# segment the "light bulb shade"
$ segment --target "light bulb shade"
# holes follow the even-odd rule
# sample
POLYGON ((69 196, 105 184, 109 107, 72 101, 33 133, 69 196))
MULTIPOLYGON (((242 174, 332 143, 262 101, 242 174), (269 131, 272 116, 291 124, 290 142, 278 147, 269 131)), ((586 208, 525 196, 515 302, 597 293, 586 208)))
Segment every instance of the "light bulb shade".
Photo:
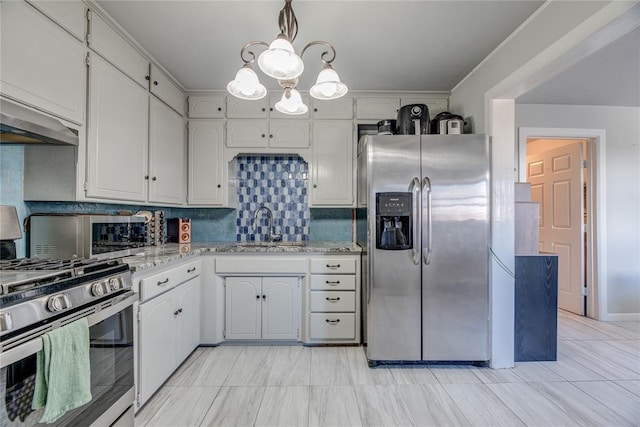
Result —
POLYGON ((271 43, 268 49, 261 53, 258 59, 258 64, 261 70, 267 75, 273 78, 281 80, 292 79, 300 76, 304 69, 304 64, 301 58, 295 52, 291 43, 287 40, 285 36, 281 34, 271 43))
POLYGON ((308 108, 303 102, 300 94, 297 90, 293 89, 286 89, 280 101, 275 104, 276 110, 284 114, 295 115, 305 114, 308 110, 308 108))
POLYGON ((310 95, 316 99, 327 100, 336 99, 342 97, 347 93, 348 89, 346 85, 340 81, 340 78, 333 68, 328 64, 326 64, 319 74, 315 85, 310 90, 310 95))
POLYGON ((258 77, 250 64, 245 64, 237 73, 235 79, 228 84, 227 87, 228 92, 239 98, 249 100, 255 100, 263 98, 267 92, 266 88, 259 82, 258 77))

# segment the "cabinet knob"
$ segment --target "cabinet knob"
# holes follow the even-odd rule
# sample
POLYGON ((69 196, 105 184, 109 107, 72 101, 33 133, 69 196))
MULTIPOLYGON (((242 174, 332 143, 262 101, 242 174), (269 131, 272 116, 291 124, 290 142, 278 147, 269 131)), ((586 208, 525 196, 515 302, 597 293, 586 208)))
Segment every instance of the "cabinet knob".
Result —
POLYGON ((264 138, 267 136, 264 134, 262 134, 261 137, 264 138))
POLYGON ((145 76, 145 80, 148 80, 146 81, 150 80, 150 76, 148 75, 147 75, 145 76))
POLYGON ((272 106, 271 108, 270 106, 269 111, 271 111, 272 113, 273 109, 272 106))
POLYGON ((260 295, 256 295, 256 299, 260 299, 260 295))
POLYGON ((219 112, 222 111, 222 107, 218 107, 218 109, 217 109, 219 112))
POLYGON ((266 111, 266 108, 264 108, 260 109, 264 112, 266 111))
POLYGON ((266 294, 265 296, 263 293, 262 298, 266 300, 266 294))
POLYGON ((157 83, 159 82, 155 81, 152 83, 156 86, 159 84, 157 83))
POLYGON ((317 184, 313 184, 313 188, 317 188, 317 184))
POLYGON ((314 112, 318 112, 318 109, 316 108, 313 109, 314 112))
POLYGON ((145 180, 148 180, 149 178, 148 174, 147 176, 146 174, 144 177, 145 180))
POLYGON ((156 176, 152 177, 152 181, 156 181, 158 179, 155 177, 156 176))
POLYGON ((221 185, 219 184, 218 183, 217 188, 221 188, 221 185))
POLYGON ((271 134, 270 133, 269 138, 273 138, 273 134, 271 134))

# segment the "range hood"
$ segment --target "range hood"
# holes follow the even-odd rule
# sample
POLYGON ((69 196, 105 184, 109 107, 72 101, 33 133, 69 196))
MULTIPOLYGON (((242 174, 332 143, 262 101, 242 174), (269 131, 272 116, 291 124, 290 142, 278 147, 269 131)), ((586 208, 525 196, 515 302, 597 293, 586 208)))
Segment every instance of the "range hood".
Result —
POLYGON ((78 145, 78 137, 76 133, 54 118, 8 101, 0 100, 0 143, 5 144, 42 144, 65 145, 78 145))

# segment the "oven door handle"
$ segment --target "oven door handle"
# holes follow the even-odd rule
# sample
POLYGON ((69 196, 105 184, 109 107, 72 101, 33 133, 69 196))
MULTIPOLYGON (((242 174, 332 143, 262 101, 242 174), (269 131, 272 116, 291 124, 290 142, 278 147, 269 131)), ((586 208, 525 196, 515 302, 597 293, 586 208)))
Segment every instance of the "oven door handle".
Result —
MULTIPOLYGON (((40 336, 2 353, 0 364, 0 369, 4 368, 14 363, 40 351, 43 347, 43 341, 41 336, 40 336)), ((132 305, 139 297, 132 292, 127 297, 125 293, 125 299, 114 305, 108 307, 86 317, 89 327, 90 327, 106 319, 132 305)))

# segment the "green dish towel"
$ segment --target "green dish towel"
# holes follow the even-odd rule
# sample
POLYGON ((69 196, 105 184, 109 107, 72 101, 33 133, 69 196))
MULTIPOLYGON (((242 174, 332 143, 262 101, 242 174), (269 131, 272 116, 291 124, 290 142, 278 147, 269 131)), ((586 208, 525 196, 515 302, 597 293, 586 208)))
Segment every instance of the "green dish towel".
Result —
POLYGON ((32 405, 33 409, 45 408, 40 423, 53 423, 68 411, 81 406, 91 401, 90 367, 89 350, 89 329, 86 317, 43 335, 43 349, 37 353, 36 383, 32 405))

